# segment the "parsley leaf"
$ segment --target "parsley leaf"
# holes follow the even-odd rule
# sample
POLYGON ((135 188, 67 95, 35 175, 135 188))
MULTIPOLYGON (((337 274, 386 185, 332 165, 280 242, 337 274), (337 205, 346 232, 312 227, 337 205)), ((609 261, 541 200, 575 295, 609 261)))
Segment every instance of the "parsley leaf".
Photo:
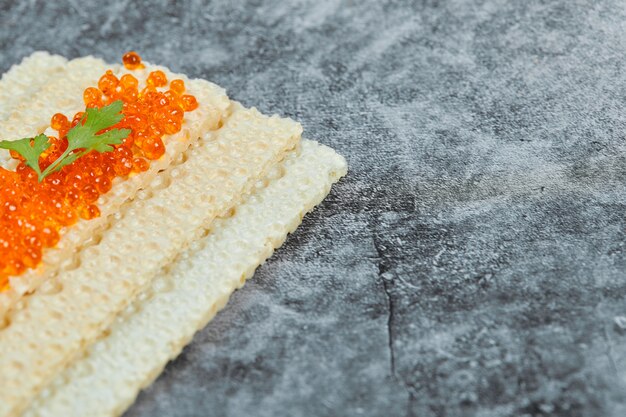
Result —
POLYGON ((121 112, 123 105, 122 101, 118 100, 103 108, 87 108, 80 122, 67 132, 68 147, 64 153, 42 172, 39 166, 39 159, 42 153, 49 148, 47 135, 41 134, 34 138, 27 138, 14 141, 0 141, 0 148, 12 150, 18 153, 25 158, 25 163, 37 173, 39 181, 54 172, 58 171, 91 151, 106 152, 114 150, 113 146, 121 143, 130 133, 130 129, 113 129, 97 134, 102 131, 110 128, 121 121, 124 116, 121 112))
POLYGON ((49 148, 48 138, 45 134, 41 134, 33 138, 25 138, 13 141, 0 141, 0 148, 14 151, 20 154, 25 160, 25 164, 33 169, 38 174, 39 178, 42 175, 39 164, 39 158, 41 154, 49 148))

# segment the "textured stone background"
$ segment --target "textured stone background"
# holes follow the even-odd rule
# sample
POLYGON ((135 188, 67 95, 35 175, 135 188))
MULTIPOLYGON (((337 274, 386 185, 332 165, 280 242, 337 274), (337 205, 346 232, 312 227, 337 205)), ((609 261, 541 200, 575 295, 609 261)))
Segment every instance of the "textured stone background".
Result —
POLYGON ((347 1, 151 2, 0 1, 0 70, 4 71, 37 48, 72 57, 93 54, 115 61, 128 49, 137 49, 146 59, 225 86, 232 97, 267 112, 277 112, 301 120, 307 136, 334 147, 348 159, 352 171, 327 199, 222 312, 139 398, 127 417, 152 416, 626 416, 626 265, 625 238, 626 188, 625 93, 626 3, 621 0, 347 1))

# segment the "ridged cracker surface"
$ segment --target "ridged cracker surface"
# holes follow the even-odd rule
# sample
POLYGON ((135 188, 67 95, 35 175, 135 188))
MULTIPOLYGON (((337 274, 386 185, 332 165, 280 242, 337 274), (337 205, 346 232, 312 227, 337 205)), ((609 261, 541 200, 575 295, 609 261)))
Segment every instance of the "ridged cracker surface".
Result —
POLYGON ((300 223, 303 216, 326 196, 333 182, 346 173, 345 160, 330 149, 315 142, 303 140, 301 155, 289 157, 282 166, 284 175, 253 194, 237 208, 232 217, 218 220, 212 225, 210 234, 181 255, 169 272, 156 278, 149 289, 139 296, 130 310, 134 312, 115 321, 104 337, 95 344, 84 358, 78 360, 47 387, 26 413, 25 417, 83 416, 102 417, 119 415, 133 402, 140 388, 147 386, 162 370, 167 361, 175 357, 198 329, 203 327, 226 303, 231 293, 269 256, 300 223))
POLYGON ((0 332, 0 417, 13 416, 22 411, 39 390, 101 334, 144 286, 189 243, 198 238, 202 228, 237 204, 243 195, 299 142, 302 127, 291 120, 264 116, 254 109, 250 110, 234 105, 233 112, 218 133, 209 133, 200 146, 195 147, 183 164, 172 167, 165 181, 160 178, 126 208, 123 214, 102 237, 100 242, 81 251, 76 269, 66 270, 58 276, 59 287, 49 294, 38 291, 24 300, 25 308, 13 312, 10 326, 0 332))
MULTIPOLYGON (((44 251, 40 266, 10 280, 11 290, 0 293, 0 328, 6 320, 8 311, 17 304, 23 294, 30 292, 45 282, 44 291, 54 291, 58 284, 53 278, 63 267, 70 267, 75 263, 76 255, 81 247, 97 239, 115 220, 114 214, 118 212, 122 205, 133 198, 139 189, 146 188, 160 170, 164 169, 177 160, 190 145, 196 142, 201 135, 220 126, 230 111, 230 102, 223 89, 204 80, 190 80, 184 75, 171 73, 167 68, 148 65, 143 70, 129 71, 118 65, 109 65, 101 60, 91 57, 80 58, 67 62, 63 58, 45 53, 35 53, 20 65, 10 70, 2 80, 9 87, 16 81, 19 85, 28 84, 29 79, 38 88, 13 107, 9 117, 0 122, 0 140, 11 140, 33 135, 44 131, 51 135, 56 134, 48 126, 52 115, 57 112, 65 113, 70 119, 77 111, 85 110, 81 94, 87 86, 97 86, 98 79, 109 68, 118 76, 130 72, 139 80, 141 89, 150 71, 161 68, 170 80, 180 78, 184 80, 189 94, 195 95, 200 105, 198 109, 185 114, 185 121, 180 132, 174 135, 165 135, 166 154, 157 161, 152 161, 149 169, 124 181, 117 179, 113 184, 112 190, 98 199, 101 217, 88 221, 81 220, 76 224, 61 231, 61 238, 57 246, 44 251), (42 68, 59 68, 41 83, 42 68)), ((15 161, 10 159, 7 151, 1 150, 0 164, 10 167, 15 161)), ((16 101, 8 99, 0 103, 10 105, 16 101)))
POLYGON ((0 121, 3 121, 12 114, 16 107, 23 101, 32 97, 41 87, 55 79, 60 77, 65 72, 67 61, 65 58, 43 52, 36 52, 26 58, 18 65, 14 65, 4 74, 0 80, 0 121), (33 74, 39 74, 35 78, 33 74))

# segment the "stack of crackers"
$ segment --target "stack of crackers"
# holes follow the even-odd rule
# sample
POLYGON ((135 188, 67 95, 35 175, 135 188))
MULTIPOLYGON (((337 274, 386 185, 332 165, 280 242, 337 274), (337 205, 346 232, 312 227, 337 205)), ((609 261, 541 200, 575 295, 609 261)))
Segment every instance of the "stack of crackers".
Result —
MULTIPOLYGON (((329 148, 301 137, 302 127, 292 119, 264 115, 230 100, 223 89, 207 81, 192 79, 159 66, 146 64, 144 69, 131 71, 142 84, 152 70, 161 69, 169 79, 183 78, 188 92, 196 97, 200 107, 187 115, 181 132, 163 137, 167 152, 146 171, 115 182, 111 191, 99 197, 100 217, 64 229, 59 244, 45 252, 40 266, 10 280, 10 289, 0 293, 0 416, 118 416, 134 401, 140 389, 151 383, 164 367, 225 304, 234 290, 240 287, 300 223, 304 215, 327 195, 332 184, 346 173, 346 161, 329 148)), ((92 57, 70 60, 38 51, 5 73, 0 82, 0 140, 21 138, 48 132, 50 117, 55 113, 72 114, 83 109, 82 90, 97 84, 99 76, 109 69, 118 76, 131 72, 120 65, 112 65, 92 57)), ((10 169, 15 162, 6 151, 0 151, 0 165, 10 169)))

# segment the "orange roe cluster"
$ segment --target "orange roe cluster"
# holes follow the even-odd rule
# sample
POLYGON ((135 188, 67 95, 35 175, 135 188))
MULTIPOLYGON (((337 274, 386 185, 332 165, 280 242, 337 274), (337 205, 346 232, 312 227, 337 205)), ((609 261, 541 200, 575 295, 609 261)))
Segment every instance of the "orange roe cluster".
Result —
MULTIPOLYGON (((198 104, 194 96, 186 94, 184 80, 176 79, 169 83, 165 74, 159 70, 151 72, 146 81, 146 86, 140 90, 138 79, 129 73, 117 78, 110 69, 100 79, 97 86, 85 89, 83 99, 86 107, 101 107, 122 99, 124 118, 113 128, 127 128, 132 131, 127 138, 111 152, 101 153, 93 151, 39 182, 36 173, 26 165, 19 154, 11 152, 11 156, 19 161, 15 172, 0 167, 0 291, 9 289, 9 276, 17 276, 40 263, 44 248, 54 247, 58 243, 62 229, 73 225, 80 219, 90 220, 101 215, 97 203, 99 196, 108 192, 117 177, 126 178, 129 174, 145 171, 150 167, 150 160, 159 159, 165 152, 164 135, 178 133, 181 129, 185 113, 196 109, 198 104)), ((83 112, 77 112, 71 120, 60 112, 51 117, 51 127, 58 132, 57 137, 49 137, 50 147, 41 156, 39 162, 42 171, 55 161, 68 147, 67 132, 80 122, 83 112)), ((126 68, 137 69, 144 68, 140 58, 134 51, 124 55, 123 61, 126 68)))

